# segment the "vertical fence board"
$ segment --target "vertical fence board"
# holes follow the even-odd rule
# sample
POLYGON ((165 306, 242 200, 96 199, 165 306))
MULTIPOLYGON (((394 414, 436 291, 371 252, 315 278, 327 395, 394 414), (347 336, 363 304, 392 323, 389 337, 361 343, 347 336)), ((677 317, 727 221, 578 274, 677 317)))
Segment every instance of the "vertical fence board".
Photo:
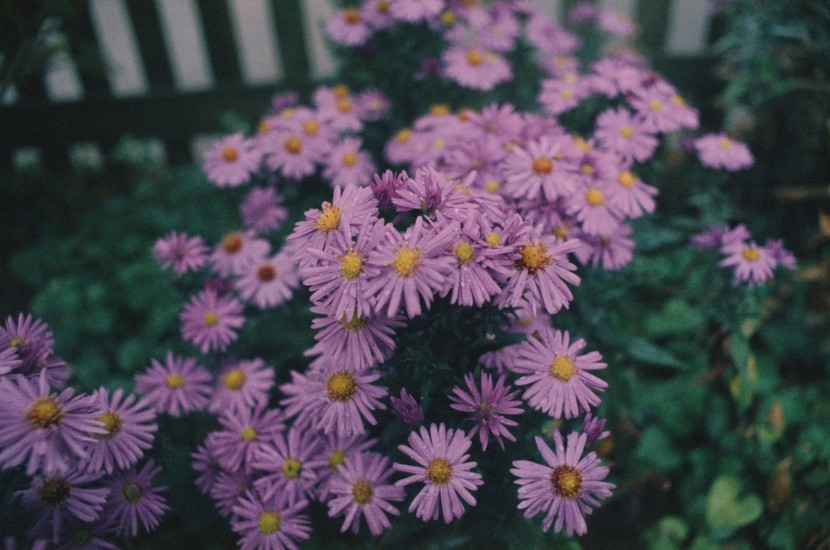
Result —
POLYGON ((147 87, 146 77, 139 60, 137 41, 124 4, 122 0, 90 0, 91 15, 99 43, 103 51, 108 68, 108 76, 113 94, 119 96, 137 95, 146 93, 147 87))
POLYGON ((143 64, 151 89, 156 89, 161 87, 172 88, 174 80, 168 50, 165 42, 159 15, 155 2, 148 0, 128 0, 127 5, 137 34, 138 44, 143 64))
POLYGON ((273 26, 274 18, 266 0, 231 0, 231 13, 235 39, 239 47, 240 58, 245 82, 253 84, 278 81, 283 76, 282 61, 278 56, 279 52, 273 26))
MULTIPOLYGON (((324 26, 326 21, 333 15, 334 9, 330 0, 307 0, 304 4, 304 9, 302 13, 302 20, 297 22, 303 25, 304 33, 311 61, 310 72, 310 77, 315 80, 330 76, 334 71, 336 65, 326 42, 324 26)), ((285 35, 292 32, 291 27, 279 30, 281 41, 285 35)), ((280 0, 273 0, 276 6, 284 3, 280 0)), ((278 23, 281 17, 280 13, 276 13, 278 23)), ((286 64, 286 75, 291 77, 286 64)), ((308 69, 308 57, 305 65, 308 69)), ((301 71, 301 66, 296 68, 301 71)))
POLYGON ((702 53, 705 48, 708 25, 708 0, 675 0, 672 4, 668 24, 667 38, 665 48, 667 55, 693 55, 702 53))
POLYGON ((202 90, 210 87, 213 80, 207 58, 205 42, 195 4, 192 0, 156 0, 166 44, 170 55, 170 59, 177 88, 184 91, 202 90))

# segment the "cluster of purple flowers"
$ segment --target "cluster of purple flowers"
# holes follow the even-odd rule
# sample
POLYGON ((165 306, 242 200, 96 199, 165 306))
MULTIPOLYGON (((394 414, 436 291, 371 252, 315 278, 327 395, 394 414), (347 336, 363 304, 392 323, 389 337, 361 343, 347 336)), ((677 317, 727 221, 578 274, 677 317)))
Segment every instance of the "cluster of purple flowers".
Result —
POLYGON ((703 250, 717 250, 725 257, 720 261, 719 266, 732 268, 734 284, 747 283, 750 287, 764 284, 774 279, 774 270, 779 266, 788 269, 796 269, 796 257, 783 246, 781 239, 768 239, 763 246, 758 246, 743 223, 734 227, 724 226, 713 226, 699 234, 692 236, 690 243, 692 247, 703 250))
POLYGON ((152 482, 160 470, 151 459, 139 464, 152 444, 157 429, 155 412, 147 400, 119 390, 111 392, 103 387, 89 394, 77 394, 73 388, 64 386, 71 374, 63 361, 53 356, 53 336, 44 321, 20 313, 16 321, 11 315, 0 328, 0 470, 23 466, 30 481, 30 488, 17 492, 21 507, 30 521, 28 535, 31 546, 43 548, 53 544, 60 548, 118 548, 109 540, 155 530, 168 507, 162 494, 167 489, 152 482))

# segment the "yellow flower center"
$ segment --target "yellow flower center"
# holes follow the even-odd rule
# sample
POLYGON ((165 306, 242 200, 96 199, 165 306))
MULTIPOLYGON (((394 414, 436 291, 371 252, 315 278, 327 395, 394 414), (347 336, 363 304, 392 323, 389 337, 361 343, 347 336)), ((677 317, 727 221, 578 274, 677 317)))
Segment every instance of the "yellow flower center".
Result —
POLYGON ((677 95, 673 95, 670 100, 674 105, 680 107, 685 105, 685 102, 681 96, 677 95))
POLYGON ((337 321, 338 325, 342 326, 347 332, 356 332, 363 329, 367 324, 366 318, 355 316, 351 320, 347 321, 345 316, 337 321))
POLYGON ((294 108, 290 107, 286 107, 280 111, 279 115, 281 118, 288 119, 293 118, 296 112, 294 108))
POLYGON ((568 90, 567 88, 560 91, 560 96, 564 99, 569 99, 573 97, 573 93, 569 88, 568 90))
POLYGON ((582 165, 580 169, 583 174, 589 175, 593 174, 594 170, 593 166, 590 164, 586 163, 582 164, 582 165))
POLYGON ((283 463, 281 468, 285 478, 293 479, 299 476, 302 468, 302 463, 297 458, 293 457, 288 457, 283 463))
POLYGON ((328 232, 338 228, 340 221, 340 209, 336 206, 331 205, 325 201, 322 205, 322 211, 315 223, 315 228, 322 232, 328 232))
POLYGON ((336 99, 345 99, 349 97, 350 93, 348 86, 342 84, 336 85, 331 89, 336 99))
POLYGON ((602 192, 598 189, 594 187, 590 187, 586 193, 585 197, 588 204, 593 207, 601 206, 604 202, 604 197, 602 192))
POLYGON ((272 265, 268 264, 264 264, 257 269, 256 276, 258 280, 264 283, 272 281, 276 276, 276 269, 272 265))
POLYGON ((360 254, 359 254, 352 249, 349 249, 346 254, 341 257, 341 273, 344 278, 349 279, 353 279, 359 276, 362 271, 363 264, 363 260, 360 254))
POLYGON ((357 382, 355 378, 351 373, 340 371, 329 376, 326 385, 326 391, 329 398, 334 401, 345 402, 350 400, 357 393, 357 382))
POLYGON ((592 147, 584 138, 580 137, 575 137, 573 140, 574 145, 584 153, 588 153, 592 151, 592 147))
POLYGON ((620 130, 620 135, 626 139, 630 139, 634 136, 634 132, 632 128, 628 126, 623 126, 620 130))
POLYGON ((141 487, 135 481, 132 481, 125 483, 122 489, 122 494, 128 503, 135 503, 139 501, 143 495, 143 491, 141 487))
POLYGON ((60 425, 65 414, 63 411, 60 403, 56 397, 48 396, 44 396, 38 398, 30 405, 25 414, 25 418, 30 425, 36 428, 50 428, 53 426, 60 425))
POLYGON ((230 163, 238 160, 238 152, 235 148, 231 147, 225 147, 222 151, 222 159, 226 162, 230 163))
POLYGON ((441 23, 447 26, 452 25, 456 21, 456 17, 454 12, 450 10, 446 10, 442 12, 440 19, 441 19, 441 23))
POLYGON ((619 184, 626 188, 632 188, 636 182, 636 178, 632 172, 627 170, 620 172, 617 180, 619 184))
POLYGON ((432 144, 433 149, 438 150, 439 150, 443 149, 446 145, 446 140, 442 138, 437 138, 439 139, 434 140, 432 144))
POLYGON ((547 254, 547 247, 542 243, 521 246, 520 251, 521 258, 520 263, 520 267, 527 269, 530 273, 534 273, 549 266, 552 259, 552 255, 547 254))
POLYGON ((375 6, 378 12, 384 13, 388 12, 389 7, 389 3, 388 0, 379 0, 376 4, 375 6))
POLYGON ((494 180, 486 181, 484 188, 486 192, 490 193, 494 193, 498 192, 501 186, 500 182, 494 180))
POLYGON ((97 418, 98 421, 103 423, 105 428, 107 429, 107 433, 101 434, 93 434, 93 438, 101 440, 109 440, 122 430, 122 421, 115 411, 109 411, 97 418))
POLYGON ((249 426, 246 426, 241 430, 240 435, 241 439, 245 441, 253 441, 257 439, 257 433, 255 429, 249 426))
POLYGON ((271 127, 269 123, 266 119, 262 119, 264 120, 261 120, 257 127, 257 132, 262 135, 269 133, 271 131, 271 127))
POLYGON ((569 236, 570 232, 570 227, 566 224, 562 224, 553 228, 552 232, 554 236, 561 240, 565 240, 569 236))
POLYGON ((743 258, 750 262, 758 261, 761 255, 759 249, 752 247, 747 247, 743 249, 742 254, 743 258))
POLYGON ((300 153, 302 149, 302 143, 301 139, 295 136, 289 136, 284 142, 283 146, 286 152, 295 155, 300 153))
POLYGON ((361 18, 359 10, 352 8, 348 8, 344 10, 343 17, 344 20, 347 24, 354 25, 360 22, 361 18))
POLYGON ((246 381, 246 376, 241 368, 233 368, 225 373, 222 377, 222 383, 224 387, 230 390, 240 390, 244 385, 246 381))
POLYGON ((226 234, 222 240, 221 245, 225 253, 230 255, 239 252, 242 248, 244 243, 242 235, 238 232, 226 234))
POLYGON ((343 449, 337 449, 331 453, 329 457, 329 465, 332 470, 336 471, 339 465, 344 464, 347 454, 347 452, 343 449))
POLYGON ((341 114, 345 114, 351 112, 352 106, 350 99, 346 98, 338 100, 336 104, 337 109, 341 114))
POLYGON ((351 167, 356 165, 358 158, 356 154, 352 152, 347 152, 349 153, 344 154, 341 160, 343 165, 347 167, 351 167))
POLYGON ((497 246, 500 242, 500 234, 496 232, 492 232, 484 239, 488 246, 493 247, 497 246))
POLYGON ((445 104, 436 104, 431 106, 429 110, 429 114, 433 116, 445 116, 451 113, 449 106, 445 104))
POLYGON ((71 485, 67 479, 61 475, 56 476, 37 482, 37 494, 40 502, 49 507, 55 507, 61 505, 70 497, 72 490, 71 485))
POLYGON ((25 340, 20 336, 16 335, 11 338, 9 343, 11 347, 15 347, 15 348, 19 349, 23 348, 26 344, 25 340))
POLYGON ((257 525, 260 533, 266 535, 270 535, 275 533, 280 530, 281 524, 281 518, 279 512, 271 510, 273 511, 265 511, 259 514, 257 525))
POLYGON ((358 480, 353 484, 351 493, 353 501, 359 505, 364 505, 369 503, 372 501, 374 492, 372 484, 367 480, 358 480))
POLYGON ((652 110, 656 112, 658 112, 663 108, 663 104, 659 101, 655 99, 650 101, 649 105, 652 110))
POLYGON ((166 376, 165 383, 169 389, 178 389, 184 387, 186 383, 185 379, 179 374, 172 373, 166 376))
POLYGON ((468 51, 466 56, 468 63, 472 66, 477 66, 481 65, 483 61, 483 57, 481 53, 477 50, 473 49, 468 51))
POLYGON ((407 143, 413 134, 412 130, 408 128, 405 128, 398 131, 394 139, 399 143, 407 143))
POLYGON ((554 359, 549 368, 550 375, 558 379, 566 382, 572 378, 574 374, 576 374, 577 370, 572 361, 568 357, 560 356, 554 359))
POLYGON ((391 265, 396 270, 399 275, 407 277, 413 276, 421 262, 422 256, 420 250, 417 248, 414 249, 407 247, 401 249, 396 255, 391 265))
POLYGON ((473 259, 474 255, 474 251, 470 243, 465 241, 460 241, 455 247, 454 251, 454 255, 461 265, 465 265, 469 263, 473 259))
POLYGON ((429 462, 426 469, 426 477, 430 483, 438 485, 445 485, 452 479, 452 468, 449 462, 446 458, 438 457, 429 462))
POLYGON ((535 159, 532 165, 532 169, 535 173, 540 174, 550 174, 553 170, 554 165, 552 159, 545 157, 541 157, 536 159, 535 159))
POLYGON ((312 120, 308 120, 303 123, 303 132, 307 135, 313 136, 317 134, 319 130, 319 126, 316 121, 312 120))
POLYGON ((211 311, 203 314, 203 322, 204 326, 208 327, 212 327, 217 325, 219 321, 218 316, 216 312, 211 311))
POLYGON ((569 499, 575 498, 581 494, 583 488, 582 477, 581 473, 573 467, 568 465, 561 465, 554 468, 551 474, 550 482, 552 491, 562 498, 569 499))
POLYGON ((718 146, 723 150, 727 150, 731 148, 733 144, 732 140, 728 138, 721 138, 718 143, 718 146))

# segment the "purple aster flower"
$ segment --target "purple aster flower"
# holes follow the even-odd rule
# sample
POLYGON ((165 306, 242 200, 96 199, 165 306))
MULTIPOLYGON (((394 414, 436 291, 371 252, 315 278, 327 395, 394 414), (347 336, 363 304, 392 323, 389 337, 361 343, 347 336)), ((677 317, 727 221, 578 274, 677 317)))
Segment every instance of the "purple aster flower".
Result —
POLYGON ((497 52, 484 49, 480 47, 469 47, 461 45, 455 45, 450 47, 441 55, 444 66, 443 74, 463 87, 484 91, 492 90, 496 85, 510 81, 513 77, 511 66, 505 58, 497 52))
POLYGON ((462 221, 467 219, 471 210, 475 208, 469 196, 463 192, 463 187, 459 188, 459 182, 454 180, 448 180, 442 172, 429 168, 421 168, 416 173, 415 178, 406 178, 392 201, 399 212, 416 211, 427 217, 434 219, 439 213, 449 220, 462 221))
POLYGON ((358 372, 344 368, 341 364, 327 363, 321 370, 308 372, 306 376, 297 375, 291 383, 279 387, 288 397, 281 401, 287 416, 292 417, 300 413, 303 419, 311 419, 312 425, 327 434, 334 432, 342 436, 359 435, 365 432, 364 420, 374 426, 377 422, 372 413, 376 410, 385 410, 386 406, 379 400, 387 396, 387 388, 372 384, 382 376, 379 372, 369 369, 358 372))
POLYGON ((515 258, 515 267, 501 293, 495 300, 500 309, 507 306, 516 307, 525 299, 534 313, 541 304, 547 313, 554 314, 563 307, 567 308, 573 296, 566 284, 578 285, 581 279, 574 273, 576 266, 568 260, 567 254, 576 251, 582 246, 579 240, 571 239, 559 244, 554 236, 546 236, 536 239, 528 239, 512 254, 515 258))
POLYGON ((116 469, 125 469, 140 461, 146 449, 152 447, 155 432, 157 428, 155 411, 146 399, 139 399, 133 394, 124 395, 123 389, 117 388, 110 399, 107 389, 102 387, 96 393, 100 401, 98 421, 102 422, 107 433, 93 435, 96 442, 88 447, 89 457, 86 461, 84 469, 88 472, 106 471, 109 475, 116 469))
POLYGON ((335 146, 326 159, 323 175, 329 182, 332 187, 353 185, 362 186, 367 186, 371 180, 372 176, 376 169, 368 152, 361 149, 362 140, 358 138, 344 138, 339 144, 335 146))
POLYGON ((255 475, 246 470, 234 470, 230 471, 221 471, 210 489, 210 496, 213 500, 220 515, 225 518, 229 518, 233 512, 233 508, 239 504, 241 499, 250 491, 254 489, 254 485, 255 475))
POLYGON ((367 317, 337 317, 320 308, 312 307, 311 312, 328 315, 312 320, 311 329, 318 331, 314 336, 318 343, 313 349, 308 351, 305 355, 315 355, 319 352, 325 356, 329 362, 340 364, 357 371, 362 371, 386 360, 396 348, 393 338, 396 328, 404 326, 401 316, 390 318, 383 315, 367 317))
MULTIPOLYGON (((6 319, 5 326, 0 325, 0 349, 15 349, 16 357, 20 362, 17 366, 18 371, 27 375, 36 373, 40 370, 38 366, 44 363, 52 353, 54 341, 52 333, 45 322, 28 314, 19 313, 17 323, 11 315, 6 319)), ((14 362, 12 358, 6 361, 14 362)))
POLYGON ((181 333, 184 340, 190 342, 205 354, 212 351, 224 351, 229 344, 239 338, 236 332, 245 322, 245 318, 242 314, 243 306, 238 300, 228 296, 219 296, 215 291, 205 290, 193 296, 180 315, 181 325, 181 333))
POLYGON ((96 521, 100 516, 110 490, 97 484, 103 472, 83 473, 74 467, 65 472, 37 476, 33 479, 29 488, 20 492, 23 506, 35 515, 33 530, 48 533, 54 544, 58 543, 62 529, 62 524, 74 518, 88 522, 96 521))
POLYGON ((65 388, 60 394, 50 393, 45 369, 36 380, 18 376, 7 376, 0 379, 0 466, 10 468, 26 462, 26 473, 30 476, 39 470, 48 474, 67 470, 72 460, 88 457, 87 445, 94 442, 93 435, 106 433, 103 424, 96 419, 98 415, 98 398, 93 395, 75 395, 73 388, 65 388))
POLYGON ((334 433, 322 436, 323 443, 320 451, 314 459, 309 462, 309 467, 318 472, 317 499, 321 502, 327 501, 330 494, 329 483, 344 463, 346 458, 368 451, 377 443, 377 439, 368 439, 363 435, 341 436, 334 433))
POLYGON ((594 417, 590 412, 585 415, 581 431, 586 437, 586 444, 590 445, 602 439, 604 439, 610 436, 610 431, 604 430, 607 420, 594 417))
POLYGON ((629 104, 643 117, 644 123, 656 132, 667 133, 677 130, 691 122, 695 128, 697 124, 697 116, 693 109, 688 108, 672 86, 663 80, 654 85, 645 87, 639 87, 628 99, 629 104))
POLYGON ((394 173, 390 170, 386 170, 381 177, 377 172, 373 177, 373 181, 369 184, 374 196, 378 202, 378 208, 381 210, 388 210, 394 208, 393 199, 396 195, 398 190, 408 178, 407 172, 394 173))
POLYGON ((636 29, 635 23, 632 19, 621 13, 611 10, 605 9, 600 11, 598 21, 598 27, 614 36, 624 38, 633 35, 636 29))
POLYGON ((255 305, 261 309, 273 308, 291 299, 294 289, 300 284, 296 265, 288 251, 284 249, 272 257, 264 257, 247 265, 238 272, 240 276, 237 287, 241 298, 255 305))
POLYGON ((347 46, 359 46, 364 44, 371 35, 372 31, 362 16, 360 10, 356 8, 345 8, 340 10, 332 17, 327 22, 326 29, 329 35, 334 42, 347 46))
POLYGON ((732 229, 728 225, 720 226, 713 225, 704 232, 691 236, 690 245, 694 248, 703 250, 719 248, 724 245, 737 242, 742 242, 750 238, 750 233, 744 224, 739 224, 732 229))
POLYGON ((582 231, 589 235, 609 235, 620 225, 623 215, 610 198, 608 191, 612 184, 602 180, 597 180, 590 184, 584 185, 569 198, 568 214, 581 224, 582 231))
POLYGON ((346 232, 336 232, 323 249, 307 248, 306 254, 313 257, 311 264, 300 271, 304 283, 312 292, 310 299, 317 306, 328 309, 338 318, 366 317, 371 311, 370 297, 367 293, 367 281, 378 274, 379 268, 366 262, 387 234, 388 228, 383 219, 363 224, 357 230, 357 235, 353 236, 346 232))
POLYGON ((784 248, 783 240, 779 239, 768 239, 765 244, 764 247, 777 264, 788 269, 796 269, 796 258, 792 252, 784 248))
POLYGON ((658 193, 657 189, 644 183, 634 174, 628 170, 620 170, 616 176, 616 184, 612 184, 606 187, 605 194, 610 202, 613 202, 621 214, 631 218, 641 217, 645 212, 652 213, 655 208, 654 196, 658 193))
POLYGON ((240 206, 240 211, 245 227, 251 230, 262 233, 277 230, 288 217, 288 210, 282 206, 282 197, 271 187, 256 187, 249 192, 240 206))
POLYGON ((391 503, 404 500, 404 489, 387 483, 393 472, 389 467, 389 459, 378 453, 360 453, 348 457, 330 482, 330 490, 334 498, 328 501, 329 517, 346 515, 340 532, 344 532, 351 527, 353 533, 358 533, 361 515, 365 519, 372 535, 377 536, 392 525, 386 515, 399 515, 399 511, 391 503))
POLYGON ((722 168, 729 171, 737 171, 754 165, 754 159, 749 149, 744 143, 734 140, 723 134, 707 134, 694 141, 694 147, 698 153, 701 163, 705 166, 717 169, 722 168))
POLYGON ((270 391, 274 384, 274 370, 267 365, 261 358, 250 360, 231 361, 227 363, 217 377, 217 383, 212 395, 208 408, 211 412, 218 413, 252 408, 258 405, 267 403, 270 391))
POLYGON ((203 410, 207 405, 211 391, 211 374, 198 364, 195 359, 176 356, 168 351, 164 365, 151 358, 151 367, 144 372, 135 376, 136 385, 134 391, 144 394, 159 413, 165 413, 175 417, 193 411, 203 410))
POLYGON ((191 453, 192 463, 192 468, 198 474, 194 483, 202 494, 208 494, 223 470, 216 455, 216 436, 217 432, 210 432, 202 443, 197 448, 195 452, 191 453))
MULTIPOLYGON (((87 522, 71 516, 61 522, 61 529, 55 550, 119 550, 119 547, 109 542, 105 527, 99 521, 87 522)), ((51 536, 44 530, 31 529, 29 539, 37 539, 51 536)), ((32 543, 32 550, 51 548, 45 544, 39 547, 37 542, 32 543)))
POLYGON ((604 110, 597 116, 594 136, 601 146, 606 150, 616 153, 628 164, 634 161, 642 162, 650 158, 655 151, 659 143, 652 130, 644 124, 641 117, 632 113, 624 108, 617 108, 604 110))
POLYGON ((572 140, 566 136, 557 136, 552 139, 545 137, 529 142, 523 147, 515 147, 505 159, 502 169, 502 174, 505 179, 505 192, 515 198, 537 199, 541 191, 548 200, 555 200, 561 196, 567 196, 576 189, 577 177, 577 167, 576 160, 580 153, 574 146, 572 140))
POLYGON ((577 72, 566 72, 553 78, 543 80, 538 99, 540 104, 549 115, 557 116, 576 107, 584 99, 592 93, 590 77, 581 77, 577 72))
POLYGON ((775 259, 766 248, 757 246, 754 241, 748 243, 736 242, 725 244, 720 250, 727 257, 719 263, 720 266, 733 268, 734 280, 735 285, 746 281, 750 287, 765 283, 774 278, 773 271, 776 264, 775 259))
POLYGON ((488 253, 489 247, 480 234, 481 230, 478 221, 479 216, 472 210, 460 236, 455 242, 451 243, 449 250, 455 258, 451 269, 446 278, 440 294, 443 297, 450 294, 452 304, 481 307, 501 290, 488 269, 490 263, 488 253))
POLYGON ((21 365, 22 361, 18 356, 17 348, 13 347, 8 347, 4 349, 0 346, 0 376, 7 374, 21 365))
POLYGON ((295 425, 290 428, 286 434, 276 433, 270 442, 257 451, 253 461, 253 467, 264 472, 255 482, 256 489, 268 500, 275 495, 287 496, 287 502, 297 502, 313 495, 313 491, 318 481, 318 470, 314 467, 313 460, 323 442, 319 434, 312 431, 303 429, 295 425))
POLYGON ((285 427, 281 411, 266 408, 267 403, 262 403, 252 410, 248 409, 230 410, 219 417, 219 422, 224 429, 215 432, 211 440, 212 452, 224 470, 251 472, 253 461, 257 452, 275 440, 276 436, 282 433, 285 427))
POLYGON ((203 169, 208 179, 219 187, 237 187, 247 182, 260 165, 261 156, 259 151, 253 146, 253 141, 246 139, 240 132, 225 137, 218 141, 208 150, 204 154, 203 169))
POLYGON ((172 232, 164 237, 157 240, 153 248, 153 254, 156 260, 162 263, 162 269, 172 267, 177 275, 181 275, 189 271, 195 271, 199 269, 206 263, 209 249, 200 236, 189 237, 187 233, 180 233, 172 232))
POLYGON ((389 13, 396 19, 408 22, 415 22, 436 16, 440 13, 444 6, 443 0, 389 0, 388 5, 389 13))
POLYGON ((519 390, 511 391, 511 387, 505 385, 505 375, 500 376, 494 386, 491 374, 481 372, 481 390, 477 387, 471 373, 467 373, 464 378, 468 392, 456 386, 452 388, 454 395, 449 396, 452 409, 472 414, 472 418, 476 423, 469 435, 471 439, 478 432, 482 450, 486 451, 490 435, 494 437, 502 449, 504 449, 503 437, 515 443, 515 437, 508 431, 508 427, 517 425, 517 422, 507 417, 512 415, 523 414, 521 403, 517 398, 519 390))
POLYGON ((359 117, 354 98, 347 87, 343 85, 338 85, 330 88, 321 87, 315 90, 312 99, 324 121, 339 133, 358 133, 363 129, 363 123, 359 117))
POLYGON ((478 464, 468 461, 469 454, 465 454, 473 441, 461 430, 446 429, 443 423, 437 425, 433 423, 428 430, 422 426, 418 432, 411 432, 408 437, 409 446, 399 444, 398 449, 418 464, 416 465, 394 463, 393 468, 410 476, 399 480, 394 485, 401 487, 414 483, 424 483, 423 487, 413 500, 409 507, 410 512, 416 511, 416 516, 424 521, 437 520, 441 511, 446 524, 462 516, 465 512, 461 499, 471 506, 476 506, 476 501, 472 494, 483 482, 480 474, 471 470, 478 464))
POLYGON ((321 159, 321 153, 320 149, 313 147, 313 139, 308 139, 302 131, 280 130, 266 135, 264 139, 267 143, 264 161, 267 168, 272 171, 277 171, 285 178, 291 180, 299 180, 314 173, 318 163, 321 159))
POLYGON ((403 299, 408 317, 412 318, 421 314, 421 299, 429 309, 434 293, 440 290, 453 259, 442 253, 457 235, 459 228, 455 223, 432 227, 425 227, 424 218, 419 216, 413 225, 402 236, 392 227, 387 233, 386 242, 382 243, 371 263, 382 268, 380 274, 369 283, 367 293, 376 296, 375 311, 380 313, 385 307, 387 317, 394 317, 403 299))
POLYGON ((233 509, 231 524, 232 529, 241 536, 238 544, 241 550, 296 550, 298 542, 310 539, 311 525, 309 518, 301 512, 309 505, 306 500, 292 500, 283 493, 274 493, 266 497, 255 491, 249 491, 233 509))
POLYGON ((377 89, 367 89, 360 93, 357 98, 357 102, 360 115, 363 120, 371 121, 378 120, 384 117, 391 107, 391 103, 387 96, 377 89))
POLYGON ((104 516, 104 520, 109 531, 119 536, 137 536, 139 531, 139 521, 144 532, 152 532, 159 524, 161 518, 169 508, 161 494, 167 490, 167 486, 153 486, 153 478, 161 471, 161 467, 156 465, 151 459, 139 469, 134 466, 128 470, 115 473, 107 482, 110 492, 104 516))
POLYGON ((400 397, 393 396, 390 398, 393 411, 398 418, 407 425, 414 426, 422 423, 424 419, 423 411, 420 405, 412 395, 407 392, 406 388, 402 388, 400 392, 400 397))
POLYGON ((216 274, 221 277, 227 277, 239 272, 249 264, 254 262, 267 255, 270 250, 270 243, 263 239, 256 239, 252 232, 241 232, 237 231, 226 234, 209 258, 211 264, 216 274))
POLYGON ((514 372, 525 375, 516 380, 516 384, 522 386, 530 386, 522 396, 534 409, 539 410, 555 418, 573 418, 599 404, 600 399, 593 390, 605 390, 607 383, 589 372, 607 367, 599 353, 595 351, 579 355, 586 345, 585 340, 579 339, 571 344, 569 333, 545 327, 539 330, 538 337, 530 337, 519 345, 519 356, 512 368, 514 372))
POLYGON ((641 69, 620 59, 606 57, 599 60, 592 65, 592 73, 591 85, 594 90, 610 98, 634 92, 640 89, 644 76, 641 69))
POLYGON ((604 481, 609 472, 608 468, 600 465, 600 461, 594 451, 583 457, 586 440, 586 434, 570 433, 565 444, 560 433, 556 431, 554 435, 555 451, 550 448, 540 436, 535 437, 536 444, 547 465, 522 460, 514 461, 511 473, 517 477, 519 502, 518 509, 525 509, 524 516, 528 519, 546 511, 543 523, 545 533, 556 520, 554 527, 555 532, 565 531, 568 536, 585 534, 587 530, 584 515, 592 512, 591 507, 599 505, 599 500, 610 496, 614 485, 604 481))
POLYGON ((588 235, 581 235, 582 248, 575 252, 577 259, 583 264, 601 268, 608 271, 619 270, 625 266, 632 260, 635 243, 630 237, 632 230, 629 224, 620 224, 608 234, 594 236, 588 235))

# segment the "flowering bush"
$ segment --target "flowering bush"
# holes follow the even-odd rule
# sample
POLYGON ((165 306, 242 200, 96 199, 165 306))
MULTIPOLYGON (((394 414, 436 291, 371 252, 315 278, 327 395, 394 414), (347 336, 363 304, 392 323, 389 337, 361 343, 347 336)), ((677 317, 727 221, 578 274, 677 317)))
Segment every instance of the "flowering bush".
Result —
MULTIPOLYGON (((217 141, 204 155, 205 178, 239 200, 239 224, 207 228, 205 237, 184 226, 159 236, 151 252, 187 295, 178 315, 178 335, 134 377, 134 394, 106 388, 75 394, 66 364, 53 356, 53 337, 43 321, 27 315, 9 317, 0 335, 0 464, 30 484, 16 493, 30 516, 24 540, 40 546, 114 547, 115 539, 151 546, 175 539, 153 531, 163 522, 188 523, 189 488, 209 497, 222 522, 193 522, 244 548, 292 548, 303 543, 357 545, 368 539, 412 545, 427 538, 465 546, 539 547, 572 535, 614 541, 613 499, 647 500, 676 480, 683 515, 653 516, 621 531, 655 547, 710 547, 758 521, 765 511, 757 494, 741 495, 743 469, 724 456, 753 457, 755 444, 777 474, 766 507, 782 507, 793 459, 781 459, 771 445, 783 437, 783 404, 774 397, 774 352, 753 351, 778 268, 795 269, 795 257, 776 239, 759 246, 744 225, 729 226, 728 209, 714 200, 722 173, 752 166, 752 153, 733 136, 698 131, 698 112, 637 53, 621 46, 634 27, 621 17, 578 2, 564 27, 523 2, 372 1, 339 11, 326 28, 343 61, 340 84, 318 87, 306 102, 291 94, 279 95, 253 135, 234 133, 217 141), (746 450, 725 427, 733 410, 763 417, 746 450), (157 482, 158 463, 188 464, 194 473, 170 477, 171 490, 157 482), (706 445, 676 443, 711 437, 706 445), (718 264, 705 250, 721 252, 718 264)), ((798 466, 818 477, 828 455, 826 444, 798 466)), ((783 537, 774 528, 762 536, 770 544, 783 537)))

